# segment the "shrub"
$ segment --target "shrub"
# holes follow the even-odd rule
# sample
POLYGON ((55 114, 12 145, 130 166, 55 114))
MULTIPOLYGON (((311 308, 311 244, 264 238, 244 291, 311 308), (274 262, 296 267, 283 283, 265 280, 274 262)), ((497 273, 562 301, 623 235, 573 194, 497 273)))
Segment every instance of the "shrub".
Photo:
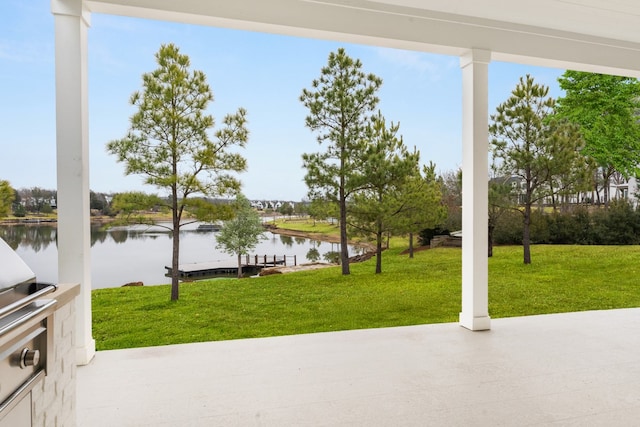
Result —
POLYGON ((598 244, 611 245, 627 245, 640 243, 638 234, 640 231, 639 213, 626 201, 612 201, 608 209, 599 211, 594 217, 594 221, 596 225, 598 244))
POLYGON ((511 211, 508 211, 501 215, 496 223, 496 227, 494 231, 494 243, 500 245, 517 245, 522 244, 523 228, 523 218, 521 213, 515 210, 511 211))
POLYGON ((550 233, 550 224, 552 221, 551 215, 547 214, 540 210, 533 210, 531 214, 530 234, 531 244, 547 244, 551 242, 552 237, 550 233))
POLYGON ((25 208, 22 204, 18 203, 15 203, 13 207, 13 213, 15 217, 24 217, 26 216, 26 212, 25 208))
POLYGON ((556 244, 593 244, 593 229, 590 216, 588 210, 583 207, 579 207, 571 212, 555 212, 547 217, 549 230, 549 243, 556 244))
MULTIPOLYGON (((612 202, 608 209, 601 208, 591 212, 586 207, 577 207, 571 211, 547 213, 541 210, 533 210, 531 220, 531 242, 537 244, 570 244, 593 245, 631 245, 640 244, 640 212, 625 200, 612 202)), ((494 243, 504 245, 522 245, 522 235, 523 231, 522 216, 519 212, 513 211, 503 214, 497 223, 494 233, 494 243)))

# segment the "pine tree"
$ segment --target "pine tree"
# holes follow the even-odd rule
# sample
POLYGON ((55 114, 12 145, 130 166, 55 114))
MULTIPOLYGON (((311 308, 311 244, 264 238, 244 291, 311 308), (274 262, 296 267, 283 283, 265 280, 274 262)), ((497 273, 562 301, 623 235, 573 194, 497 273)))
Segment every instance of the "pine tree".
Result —
POLYGON ((320 144, 326 143, 326 150, 322 153, 303 154, 303 165, 307 170, 305 181, 309 189, 310 199, 324 199, 337 203, 339 207, 339 219, 341 248, 340 257, 343 275, 350 274, 348 247, 347 222, 347 201, 352 194, 357 191, 361 182, 355 174, 361 156, 360 145, 370 117, 379 102, 376 93, 383 81, 373 74, 364 74, 360 60, 354 60, 347 55, 344 49, 340 48, 336 53, 330 53, 327 65, 321 69, 321 76, 312 82, 311 88, 303 90, 300 100, 309 110, 309 114, 306 118, 306 127, 318 133, 317 139, 320 144))
POLYGON ((357 166, 359 173, 354 176, 354 180, 359 182, 360 191, 354 195, 353 202, 349 217, 350 225, 356 228, 358 233, 374 236, 376 245, 376 263, 375 274, 382 273, 382 249, 383 237, 385 233, 390 233, 399 226, 398 218, 405 212, 401 195, 404 184, 418 167, 419 153, 408 151, 401 138, 397 136, 399 125, 391 123, 388 128, 384 118, 379 112, 372 120, 364 135, 361 151, 361 163, 357 166))
POLYGON ((130 103, 138 109, 132 117, 129 132, 124 138, 107 143, 107 151, 126 164, 125 174, 139 174, 145 177, 145 183, 167 191, 172 215, 172 236, 173 242, 172 257, 171 300, 179 299, 179 232, 184 211, 189 206, 197 208, 198 212, 215 209, 214 205, 207 205, 202 199, 189 197, 195 195, 214 197, 239 192, 240 182, 231 174, 246 170, 246 160, 240 155, 230 151, 236 147, 244 147, 248 138, 248 131, 246 127, 246 111, 241 108, 235 114, 226 116, 223 121, 224 127, 215 132, 215 141, 207 134, 214 126, 214 118, 205 111, 214 97, 203 72, 197 70, 191 71, 189 56, 181 54, 175 44, 162 45, 156 55, 157 69, 143 75, 143 89, 131 96, 130 103))
POLYGON ((492 151, 497 169, 503 174, 520 179, 523 185, 522 191, 523 237, 523 260, 525 264, 531 264, 530 241, 531 212, 533 204, 543 200, 559 190, 553 185, 555 178, 575 169, 585 162, 585 156, 581 152, 583 141, 570 127, 567 123, 552 120, 556 100, 548 96, 549 87, 536 84, 533 78, 528 75, 519 81, 512 93, 511 97, 497 107, 496 114, 492 115, 489 130, 492 141, 492 151))

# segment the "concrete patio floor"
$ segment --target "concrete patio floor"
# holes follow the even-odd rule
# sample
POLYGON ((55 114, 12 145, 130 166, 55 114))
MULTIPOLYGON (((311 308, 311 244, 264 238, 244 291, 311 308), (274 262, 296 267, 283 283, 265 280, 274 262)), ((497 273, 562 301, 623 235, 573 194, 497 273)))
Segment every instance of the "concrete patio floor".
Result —
POLYGON ((79 427, 120 426, 472 426, 640 426, 640 308, 497 319, 492 320, 492 331, 471 332, 455 324, 427 325, 142 348, 98 352, 91 364, 77 369, 77 410, 79 427))

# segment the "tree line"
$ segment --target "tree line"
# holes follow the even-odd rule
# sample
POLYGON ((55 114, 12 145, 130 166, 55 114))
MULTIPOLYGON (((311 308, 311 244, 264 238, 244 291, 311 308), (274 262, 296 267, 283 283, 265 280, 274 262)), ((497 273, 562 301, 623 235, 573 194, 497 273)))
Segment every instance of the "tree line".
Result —
POLYGON ((525 264, 531 263, 530 245, 531 241, 532 211, 534 206, 547 206, 556 211, 559 205, 565 209, 569 206, 594 202, 608 208, 611 198, 610 191, 612 177, 619 176, 627 180, 638 175, 640 164, 640 83, 634 78, 580 72, 568 70, 558 80, 566 95, 556 100, 548 95, 549 87, 535 83, 531 76, 522 77, 507 100, 500 104, 490 119, 489 129, 493 177, 490 181, 489 243, 493 243, 493 234, 498 218, 507 210, 515 210, 522 215, 523 260, 525 264))
POLYGON ((16 189, 12 187, 8 180, 0 180, 0 218, 12 215, 16 217, 24 217, 28 214, 47 214, 52 213, 57 206, 57 191, 38 187, 16 189))

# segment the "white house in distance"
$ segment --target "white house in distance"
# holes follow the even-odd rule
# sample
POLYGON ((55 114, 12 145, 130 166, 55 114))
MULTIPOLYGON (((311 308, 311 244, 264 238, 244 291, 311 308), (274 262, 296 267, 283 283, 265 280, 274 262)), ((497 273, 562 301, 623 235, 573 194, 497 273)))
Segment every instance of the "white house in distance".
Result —
POLYGON ((292 209, 295 208, 294 202, 283 201, 275 200, 256 200, 250 201, 251 207, 252 207, 258 210, 262 210, 266 209, 277 210, 286 204, 288 204, 292 209))
POLYGON ((89 363, 96 349, 91 330, 91 298, 89 206, 88 57, 87 41, 92 12, 265 32, 451 55, 459 58, 462 71, 463 212, 462 289, 460 325, 471 330, 490 329, 488 306, 487 219, 488 203, 488 78, 490 61, 501 61, 636 77, 640 77, 640 3, 635 0, 540 0, 536 1, 472 0, 447 1, 437 0, 208 0, 159 1, 155 0, 50 0, 55 23, 56 129, 57 147, 59 282, 81 284, 75 333, 77 363, 89 363))
MULTIPOLYGON (((632 206, 637 207, 640 203, 640 195, 638 192, 638 180, 634 177, 626 178, 620 174, 614 174, 609 182, 608 195, 609 201, 618 200, 627 200, 632 206)), ((573 205, 581 205, 606 203, 604 192, 601 188, 599 194, 594 191, 585 191, 573 195, 567 196, 566 202, 573 205)), ((505 184, 511 186, 515 202, 522 204, 524 200, 525 182, 520 176, 512 176, 510 177, 497 177, 490 180, 505 184)), ((542 200, 542 204, 552 204, 549 196, 542 200)))

